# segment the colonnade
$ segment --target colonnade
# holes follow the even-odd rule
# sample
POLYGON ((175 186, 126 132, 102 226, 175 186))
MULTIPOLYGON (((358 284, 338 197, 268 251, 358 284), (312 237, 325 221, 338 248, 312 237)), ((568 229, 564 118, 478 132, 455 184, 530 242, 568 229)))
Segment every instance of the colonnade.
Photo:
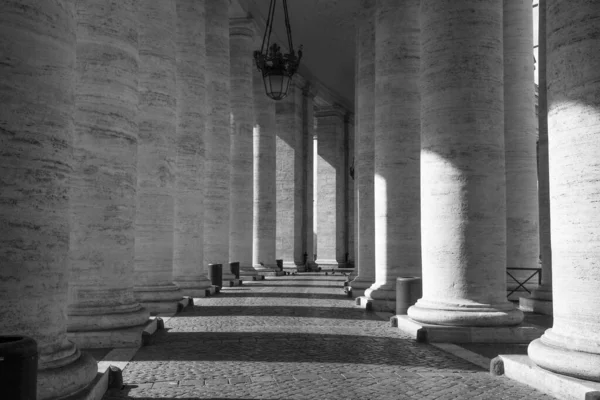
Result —
POLYGON ((396 277, 422 276, 422 296, 408 311, 408 320, 430 327, 517 327, 523 320, 523 312, 506 299, 506 267, 536 268, 542 259, 543 282, 522 304, 535 311, 554 313, 554 326, 528 346, 530 359, 545 370, 586 380, 600 381, 600 345, 597 334, 600 323, 600 269, 597 262, 600 219, 597 158, 600 114, 599 56, 593 49, 599 47, 600 26, 592 21, 600 15, 600 5, 584 1, 540 1, 539 100, 539 153, 536 167, 536 126, 533 67, 532 6, 528 2, 429 0, 397 2, 381 0, 363 2, 357 33, 357 140, 362 144, 357 164, 358 184, 358 277, 350 284, 360 296, 364 295, 375 309, 393 311, 395 295, 391 290, 396 277), (409 182, 410 173, 420 178, 409 182))
POLYGON ((259 39, 255 22, 247 18, 230 18, 230 0, 80 0, 5 0, 0 3, 0 38, 5 62, 1 65, 0 156, 1 195, 0 218, 0 335, 28 335, 37 341, 39 350, 38 399, 51 399, 77 393, 91 383, 97 372, 96 362, 79 348, 138 347, 150 315, 175 312, 183 297, 202 297, 214 290, 208 276, 207 264, 223 264, 223 281, 236 282, 228 263, 240 262, 243 275, 274 274, 278 255, 294 268, 304 263, 303 255, 312 244, 312 167, 304 168, 312 159, 314 88, 299 75, 288 98, 278 106, 265 95, 261 76, 256 69, 251 51, 259 39))

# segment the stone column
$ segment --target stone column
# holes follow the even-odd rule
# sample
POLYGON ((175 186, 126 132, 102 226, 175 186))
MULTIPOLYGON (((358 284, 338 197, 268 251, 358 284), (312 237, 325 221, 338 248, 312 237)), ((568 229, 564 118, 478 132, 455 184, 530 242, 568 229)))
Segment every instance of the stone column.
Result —
POLYGON ((548 106, 548 119, 550 166, 550 205, 552 222, 553 292, 553 308, 554 324, 541 338, 532 342, 528 350, 530 358, 539 366, 554 372, 600 383, 600 313, 600 269, 597 264, 600 257, 600 170, 598 166, 600 119, 600 55, 597 50, 600 46, 600 3, 582 0, 547 2, 548 106))
POLYGON ((75 135, 73 145, 74 161, 70 184, 70 243, 69 262, 71 277, 69 284, 68 326, 69 338, 82 347, 98 348, 141 345, 142 331, 150 315, 134 297, 133 289, 134 247, 134 222, 136 210, 136 170, 138 131, 137 119, 138 105, 138 52, 137 3, 133 1, 111 2, 112 7, 106 7, 106 1, 86 0, 77 2, 77 86, 75 96, 75 135))
POLYGON ((211 286, 203 260, 204 252, 203 237, 204 221, 204 143, 206 108, 206 86, 205 77, 206 69, 205 28, 206 20, 204 0, 176 0, 177 24, 176 51, 177 119, 175 148, 176 152, 174 199, 174 226, 173 277, 174 283, 179 286, 183 295, 195 297, 204 297, 211 286))
POLYGON ((305 227, 304 231, 305 239, 304 251, 306 254, 306 265, 314 263, 315 246, 314 245, 314 227, 313 223, 314 215, 314 128, 314 101, 315 93, 308 84, 303 91, 303 145, 305 154, 303 163, 304 167, 305 183, 304 182, 305 201, 303 209, 305 215, 303 219, 305 227))
POLYGON ((374 219, 374 181, 373 162, 374 158, 375 68, 375 0, 365 0, 362 4, 362 13, 360 22, 357 29, 356 111, 357 126, 355 133, 356 140, 355 179, 358 220, 357 251, 357 276, 351 283, 353 297, 363 296, 365 289, 369 288, 375 281, 375 242, 374 219))
POLYGON ((303 203, 302 199, 303 165, 302 148, 304 131, 303 122, 303 100, 302 89, 305 85, 304 80, 299 76, 295 76, 288 95, 285 99, 276 102, 276 242, 276 257, 283 260, 283 267, 289 271, 296 271, 297 267, 303 264, 302 227, 303 203))
POLYGON ((44 400, 60 397, 76 392, 85 387, 95 378, 97 367, 93 357, 80 352, 74 344, 67 340, 67 305, 69 230, 69 176, 72 168, 73 120, 75 83, 76 31, 75 4, 70 1, 19 1, 0 2, 0 43, 3 61, 0 65, 0 146, 2 153, 0 160, 1 185, 0 198, 0 315, 2 335, 27 335, 37 341, 38 351, 37 399, 44 400))
POLYGON ((254 114, 253 146, 254 164, 253 162, 254 182, 253 211, 253 268, 262 272, 274 271, 276 266, 276 140, 276 120, 275 101, 269 98, 265 92, 261 73, 255 68, 253 74, 254 114))
POLYGON ((395 311, 396 277, 421 276, 420 195, 419 155, 420 151, 420 100, 418 84, 420 59, 418 14, 419 10, 419 0, 412 0, 399 3, 393 0, 377 0, 375 15, 375 37, 374 142, 374 184, 375 282, 364 294, 371 299, 375 310, 395 311))
POLYGON ((139 106, 139 122, 137 200, 135 251, 135 286, 134 291, 137 299, 152 313, 168 313, 175 312, 183 294, 173 282, 174 204, 173 198, 176 150, 175 144, 177 120, 176 115, 176 31, 177 27, 175 0, 148 0, 140 3, 138 13, 140 59, 139 82, 140 97, 139 106))
POLYGON ((323 269, 345 267, 346 242, 345 231, 345 198, 346 194, 344 176, 346 172, 344 165, 343 143, 345 131, 345 122, 346 112, 339 106, 324 107, 315 112, 316 122, 317 149, 318 157, 315 189, 317 225, 316 263, 323 269))
POLYGON ((408 311, 408 315, 418 322, 451 326, 507 326, 520 324, 524 315, 506 300, 506 210, 504 156, 503 67, 503 10, 502 3, 495 0, 422 0, 421 5, 421 137, 421 213, 423 280, 423 297, 408 311))
MULTIPOLYGON (((506 235, 507 267, 538 268, 539 252, 538 209, 536 143, 535 90, 534 84, 533 39, 532 2, 506 1, 504 3, 504 110, 505 159, 506 169, 506 235)), ((521 282, 531 275, 532 271, 514 271, 508 271, 521 282)), ((510 276, 507 281, 510 288, 518 285, 510 276)))
POLYGON ((244 274, 256 275, 252 266, 253 187, 253 115, 254 111, 253 80, 253 70, 256 69, 251 50, 254 43, 254 20, 245 18, 230 19, 231 94, 232 135, 231 152, 231 171, 230 241, 229 260, 239 262, 244 274))
POLYGON ((350 267, 355 266, 355 214, 354 181, 350 175, 350 168, 352 164, 354 156, 355 139, 354 134, 355 130, 354 113, 347 113, 345 123, 345 146, 344 150, 345 156, 345 165, 344 172, 346 192, 346 246, 347 250, 346 267, 350 267))
POLYGON ((549 181, 548 134, 547 78, 546 26, 546 0, 540 0, 538 7, 539 18, 538 73, 539 88, 538 101, 538 178, 539 230, 539 239, 542 268, 542 284, 532 294, 529 299, 520 298, 520 309, 551 315, 552 311, 552 265, 550 204, 549 181))
POLYGON ((234 275, 229 272, 230 186, 231 157, 230 72, 229 17, 228 18, 229 0, 209 0, 206 5, 207 99, 205 158, 205 202, 204 235, 204 264, 223 264, 223 281, 234 281, 234 275))

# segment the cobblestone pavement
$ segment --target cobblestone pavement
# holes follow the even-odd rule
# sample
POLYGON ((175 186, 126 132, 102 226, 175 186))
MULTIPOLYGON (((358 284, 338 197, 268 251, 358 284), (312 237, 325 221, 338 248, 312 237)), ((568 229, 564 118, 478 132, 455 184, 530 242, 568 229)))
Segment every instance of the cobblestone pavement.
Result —
POLYGON ((303 399, 512 399, 550 399, 546 395, 504 377, 493 377, 487 371, 432 346, 414 342, 376 314, 358 308, 343 292, 343 276, 318 274, 268 278, 264 281, 246 282, 240 287, 226 288, 217 296, 195 300, 196 307, 189 307, 165 324, 166 329, 156 334, 149 345, 142 348, 123 372, 125 388, 108 390, 103 400, 132 399, 303 399))

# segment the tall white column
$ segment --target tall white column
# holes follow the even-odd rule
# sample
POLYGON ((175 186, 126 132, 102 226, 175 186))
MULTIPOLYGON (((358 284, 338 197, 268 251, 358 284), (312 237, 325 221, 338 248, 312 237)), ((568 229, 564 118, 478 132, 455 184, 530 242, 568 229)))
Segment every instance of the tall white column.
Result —
POLYGON ((230 242, 229 258, 232 262, 240 262, 240 267, 245 273, 252 272, 253 181, 253 117, 254 113, 253 72, 256 68, 251 50, 254 43, 254 20, 245 18, 230 19, 231 92, 232 137, 231 150, 231 171, 230 242))
POLYGON ((354 156, 355 138, 355 121, 353 112, 346 115, 345 128, 345 161, 344 172, 346 191, 346 249, 347 247, 346 267, 355 266, 355 225, 356 223, 354 189, 355 184, 350 174, 350 168, 352 164, 354 156))
POLYGON ((177 120, 175 149, 176 153, 174 200, 174 226, 173 277, 174 283, 179 286, 183 295, 202 298, 211 286, 203 260, 204 254, 203 234, 204 226, 204 164, 205 150, 204 146, 206 107, 206 66, 205 27, 206 21, 205 0, 176 0, 177 24, 176 50, 177 120))
POLYGON ((317 238, 316 248, 317 258, 316 263, 323 269, 345 267, 346 242, 345 231, 345 198, 346 192, 345 188, 344 147, 345 123, 346 112, 339 106, 321 108, 315 112, 317 137, 317 162, 316 181, 315 185, 317 238))
POLYGON ((305 217, 303 218, 305 229, 304 228, 305 241, 303 260, 306 256, 306 264, 314 263, 315 245, 314 237, 315 235, 313 222, 314 218, 314 122, 314 100, 315 94, 312 86, 307 85, 303 91, 303 126, 304 132, 303 137, 304 155, 304 185, 305 201, 303 209, 305 217))
POLYGON ((175 142, 177 121, 176 116, 176 32, 177 26, 175 0, 147 0, 139 4, 138 17, 140 65, 139 72, 139 133, 138 150, 137 199, 135 251, 135 284, 134 291, 137 299, 152 313, 175 312, 183 294, 173 282, 174 204, 173 198, 176 154, 175 142))
POLYGON ((303 79, 299 76, 294 76, 294 82, 290 85, 289 94, 285 99, 276 102, 276 206, 276 253, 277 259, 282 259, 284 268, 295 271, 298 266, 303 264, 302 230, 303 200, 302 202, 303 165, 302 148, 304 131, 303 106, 303 98, 302 89, 305 84, 303 79))
POLYGON ((554 324, 541 338, 532 342, 528 350, 530 358, 539 366, 554 372, 592 381, 600 382, 600 291, 600 268, 597 263, 600 258, 600 170, 598 166, 598 155, 600 151, 600 55, 597 50, 600 46, 600 3, 581 0, 565 1, 547 2, 548 110, 549 151, 550 165, 550 205, 552 222, 553 292, 553 308, 554 324))
POLYGON ((61 397, 78 391, 86 386, 95 378, 97 367, 92 357, 80 352, 74 344, 67 340, 67 305, 69 230, 69 181, 73 159, 71 148, 74 134, 73 123, 75 81, 76 33, 75 4, 70 1, 18 1, 0 2, 0 43, 3 61, 0 65, 0 146, 2 153, 0 160, 1 191, 0 195, 0 316, 2 335, 26 335, 37 341, 38 357, 37 399, 43 400, 61 397))
POLYGON ((421 149, 421 222, 423 277, 423 296, 407 313, 417 322, 455 326, 507 326, 520 324, 524 315, 506 300, 506 211, 504 153, 503 44, 503 3, 495 0, 422 0, 421 5, 421 149))
POLYGON ((521 299, 521 308, 525 307, 532 311, 545 314, 552 314, 552 264, 550 202, 549 183, 548 131, 547 73, 546 24, 546 0, 540 0, 538 7, 539 18, 538 70, 539 91, 538 98, 538 178, 539 230, 539 239, 542 268, 542 284, 533 292, 529 299, 521 299))
POLYGON ((375 252, 374 209, 374 174, 373 167, 374 155, 375 71, 375 0, 367 0, 362 3, 362 14, 357 30, 356 106, 356 118, 357 124, 355 134, 356 139, 355 180, 356 190, 358 235, 357 236, 357 277, 351 282, 352 296, 356 297, 364 295, 364 291, 370 287, 375 281, 375 252))
POLYGON ((253 267, 257 270, 273 270, 276 266, 276 153, 276 120, 275 101, 269 98, 264 91, 263 79, 260 71, 254 68, 253 77, 254 109, 253 152, 254 158, 253 168, 254 176, 253 217, 253 267))
MULTIPOLYGON (((538 204, 537 177, 535 99, 534 86, 534 66, 532 54, 533 44, 533 35, 532 6, 531 2, 504 0, 504 29, 504 123, 506 178, 506 235, 507 267, 528 268, 538 268, 539 253, 538 204)), ((522 271, 514 270, 510 273, 521 281, 531 275, 532 271, 522 271)), ((509 287, 516 285, 512 278, 508 278, 509 287)))
POLYGON ((364 294, 373 300, 373 309, 391 311, 395 310, 396 277, 421 276, 420 193, 419 157, 420 149, 420 100, 418 84, 420 60, 419 35, 419 0, 412 0, 399 3, 393 0, 377 0, 375 15, 375 65, 374 164, 373 168, 374 180, 375 282, 364 294))
POLYGON ((136 169, 138 134, 138 52, 137 3, 133 1, 111 2, 112 7, 107 8, 105 1, 87 0, 77 2, 77 77, 75 120, 75 136, 73 144, 74 161, 70 185, 70 243, 69 262, 71 275, 69 289, 68 323, 69 337, 80 346, 97 348, 141 345, 141 333, 150 315, 133 296, 134 247, 136 200, 136 169))
POLYGON ((204 264, 223 264, 223 281, 234 280, 234 275, 229 272, 229 257, 230 201, 231 197, 230 182, 231 163, 230 84, 230 64, 229 9, 229 0, 209 0, 206 5, 207 99, 206 131, 205 144, 205 202, 204 235, 204 264))

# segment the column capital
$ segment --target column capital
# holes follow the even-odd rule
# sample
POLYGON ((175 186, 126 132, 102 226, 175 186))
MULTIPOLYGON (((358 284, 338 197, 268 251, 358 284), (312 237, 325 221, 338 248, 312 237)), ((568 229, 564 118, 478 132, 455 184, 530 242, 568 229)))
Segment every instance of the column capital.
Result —
POLYGON ((346 117, 349 113, 344 107, 338 104, 333 104, 335 105, 316 107, 315 110, 315 118, 338 117, 346 122, 346 117))
POLYGON ((248 37, 253 39, 255 35, 255 22, 252 18, 242 17, 229 18, 230 36, 241 36, 248 37))

